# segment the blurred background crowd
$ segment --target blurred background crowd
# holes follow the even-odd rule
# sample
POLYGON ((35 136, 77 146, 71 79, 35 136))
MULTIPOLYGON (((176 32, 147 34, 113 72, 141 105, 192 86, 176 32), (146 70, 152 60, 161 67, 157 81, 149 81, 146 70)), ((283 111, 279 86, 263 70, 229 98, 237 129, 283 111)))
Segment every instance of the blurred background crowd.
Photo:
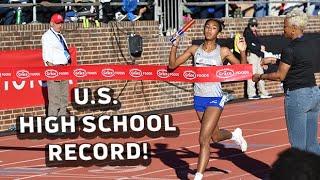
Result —
MULTIPOLYGON (((122 11, 122 6, 123 0, 103 0, 99 1, 93 0, 49 0, 51 1, 43 0, 36 0, 36 22, 43 23, 49 23, 52 15, 56 13, 63 15, 65 19, 65 22, 78 22, 81 16, 88 17, 92 19, 97 19, 101 21, 106 22, 114 20, 122 20, 126 12, 122 11), (76 5, 71 6, 71 3, 75 3, 82 4, 80 3, 88 4, 87 6, 83 5, 76 6, 76 5), (103 17, 99 17, 99 11, 103 13, 103 17), (109 5, 114 2, 119 4, 117 5, 109 5), (62 4, 60 3, 66 3, 67 4, 62 4), (61 4, 59 5, 57 3, 61 4)), ((11 24, 24 24, 33 22, 33 6, 27 6, 25 5, 34 3, 33 0, 0 0, 0 24, 8 25, 11 24), (18 16, 20 16, 19 22, 17 22, 18 16), (18 5, 21 4, 21 7, 18 5)), ((132 13, 139 15, 139 19, 148 20, 153 20, 154 15, 153 6, 153 1, 144 0, 140 0, 137 2, 149 2, 144 6, 140 6, 132 13)))
POLYGON ((39 23, 49 23, 52 15, 56 13, 61 14, 64 18, 65 23, 75 22, 76 23, 83 23, 83 27, 96 26, 100 26, 100 22, 106 23, 112 21, 124 21, 151 20, 159 22, 159 34, 162 35, 170 36, 179 29, 187 22, 193 19, 221 18, 226 17, 231 18, 254 17, 277 16, 285 15, 294 8, 299 8, 310 15, 319 15, 320 5, 320 1, 312 0, 303 0, 299 1, 289 0, 229 0, 142 0, 49 0, 0 0, 0 25, 39 23), (136 4, 129 14, 126 5, 131 5, 136 4))
MULTIPOLYGON (((49 0, 0 0, 0 24, 22 24, 34 22, 34 9, 32 8, 36 7, 36 22, 43 23, 49 23, 51 16, 55 13, 59 13, 65 17, 65 22, 78 22, 81 16, 88 17, 92 19, 97 19, 101 22, 116 21, 124 20, 127 12, 123 11, 122 4, 125 0, 49 0), (92 5, 67 6, 69 3, 84 3, 92 5), (23 6, 19 7, 19 4, 30 4, 30 6, 23 6), (68 3, 63 6, 61 3, 68 3), (60 3, 59 6, 55 3, 60 3)), ((226 7, 225 0, 178 0, 183 4, 183 20, 196 19, 231 17, 254 17, 275 16, 284 15, 292 9, 297 7, 302 9, 310 15, 318 15, 320 8, 320 2, 303 0, 299 3, 295 2, 290 2, 290 0, 282 1, 285 3, 271 3, 275 0, 246 0, 242 1, 234 0, 240 3, 229 3, 226 7), (220 2, 220 4, 210 5, 213 2, 220 2)), ((134 0, 144 5, 140 5, 132 12, 135 16, 135 20, 155 20, 155 16, 158 14, 168 14, 169 11, 176 11, 178 5, 169 1, 161 0, 134 0), (164 6, 159 8, 155 12, 155 6, 160 6, 164 6), (170 5, 165 6, 166 2, 170 5)))
MULTIPOLYGON (((276 0, 245 0, 243 1, 237 0, 234 1, 239 1, 239 4, 230 4, 228 8, 230 18, 231 17, 256 17, 273 16, 277 16, 284 15, 288 12, 295 8, 300 8, 306 12, 310 15, 318 15, 319 11, 320 2, 310 2, 308 6, 308 1, 302 0, 298 3, 296 2, 290 2, 290 0, 283 1, 283 3, 272 3, 276 0)), ((188 6, 186 10, 185 14, 190 14, 194 18, 204 19, 207 18, 221 18, 226 16, 226 6, 223 4, 213 6, 188 6)), ((201 2, 225 2, 225 0, 201 0, 201 2)), ((199 0, 185 0, 185 2, 199 2, 199 0)))

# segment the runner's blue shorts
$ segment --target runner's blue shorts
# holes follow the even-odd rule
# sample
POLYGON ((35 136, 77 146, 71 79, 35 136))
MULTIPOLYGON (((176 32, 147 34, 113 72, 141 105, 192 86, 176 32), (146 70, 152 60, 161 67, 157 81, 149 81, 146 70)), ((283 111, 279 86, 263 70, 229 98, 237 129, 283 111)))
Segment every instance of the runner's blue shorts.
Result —
POLYGON ((194 106, 195 110, 200 112, 204 112, 207 107, 217 107, 223 109, 224 109, 224 105, 225 101, 226 100, 224 96, 222 97, 206 97, 194 96, 194 106))

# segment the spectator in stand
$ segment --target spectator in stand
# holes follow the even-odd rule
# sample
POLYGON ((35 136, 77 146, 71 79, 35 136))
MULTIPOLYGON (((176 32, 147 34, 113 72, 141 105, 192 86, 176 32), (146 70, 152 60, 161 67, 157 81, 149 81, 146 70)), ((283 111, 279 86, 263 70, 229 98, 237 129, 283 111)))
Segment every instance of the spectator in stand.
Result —
MULTIPOLYGON (((200 19, 206 19, 210 17, 212 17, 212 16, 214 12, 214 8, 207 6, 204 6, 200 7, 200 13, 199 11, 200 19)), ((209 0, 201 0, 201 2, 209 2, 209 0)))
MULTIPOLYGON (((230 5, 231 9, 232 7, 232 12, 229 14, 233 14, 233 17, 239 17, 238 11, 240 10, 240 17, 253 17, 254 13, 254 4, 250 3, 241 3, 237 4, 230 5)), ((250 0, 243 0, 246 1, 252 1, 250 0)), ((238 1, 240 0, 236 0, 238 1)))
MULTIPOLYGON (((252 64, 253 70, 253 74, 257 73, 261 74, 264 72, 262 67, 260 65, 261 58, 265 58, 264 57, 265 46, 261 45, 257 32, 258 22, 259 21, 255 18, 250 18, 248 22, 248 24, 243 33, 248 45, 247 50, 247 60, 249 64, 252 64)), ((265 88, 265 83, 264 81, 260 81, 258 82, 259 88, 260 93, 261 91, 261 95, 259 97, 256 93, 255 82, 254 82, 250 79, 251 80, 247 80, 247 91, 248 99, 252 100, 256 99, 265 98, 269 98, 273 97, 269 95, 265 88)))
MULTIPOLYGON (((216 18, 220 18, 225 17, 225 5, 223 4, 218 4, 220 5, 210 6, 191 6, 187 7, 192 11, 192 18, 199 19, 216 18)), ((199 2, 199 0, 186 0, 186 2, 199 2)), ((211 2, 213 1, 205 0, 200 0, 200 2, 211 2)), ((216 2, 220 2, 218 1, 224 2, 224 0, 216 0, 216 2)))
MULTIPOLYGON (((153 0, 148 0, 148 5, 146 6, 141 7, 138 5, 136 9, 133 11, 134 17, 133 21, 140 20, 138 19, 145 20, 152 20, 154 19, 153 12, 154 11, 153 4, 153 0)), ((123 10, 122 5, 120 6, 113 6, 113 8, 112 9, 115 15, 115 20, 118 21, 127 20, 128 18, 128 14, 123 10)), ((123 0, 112 0, 112 2, 123 2, 123 0)), ((137 2, 146 2, 141 0, 137 2)))
MULTIPOLYGON (((16 12, 18 8, 16 7, 0 7, 0 18, 2 15, 2 19, 3 23, 0 23, 7 25, 16 23, 16 12)), ((32 18, 32 7, 21 7, 21 11, 20 22, 18 22, 19 24, 21 23, 23 24, 31 22, 32 18)), ((0 4, 9 4, 13 3, 18 4, 25 3, 29 3, 32 1, 30 0, 0 0, 0 4)))
POLYGON ((39 7, 37 7, 37 21, 43 23, 49 23, 50 21, 51 16, 56 13, 63 15, 64 15, 65 9, 65 7, 51 7, 47 5, 50 5, 52 3, 61 3, 61 0, 49 0, 51 1, 43 0, 38 0, 35 2, 40 3, 41 6, 39 7))
MULTIPOLYGON (((214 12, 213 14, 214 18, 220 18, 225 17, 225 7, 227 7, 223 4, 219 4, 219 5, 214 6, 214 12)), ((226 0, 224 0, 217 0, 217 2, 222 2, 226 0)))
MULTIPOLYGON (((34 7, 22 7, 22 13, 21 22, 24 24, 32 22, 32 8, 34 7)), ((32 0, 20 0, 21 3, 32 3, 32 0)))
MULTIPOLYGON (((264 3, 258 3, 254 5, 255 13, 254 12, 255 16, 256 17, 263 17, 267 16, 267 14, 268 4, 264 3)), ((265 0, 255 0, 258 1, 267 1, 265 0)))
POLYGON ((314 2, 315 8, 313 12, 313 15, 320 15, 320 2, 316 2, 315 4, 314 2))
MULTIPOLYGON (((215 18, 221 18, 226 16, 225 9, 226 5, 224 4, 217 4, 219 5, 209 6, 188 6, 188 7, 192 12, 192 18, 198 19, 215 18)), ((235 17, 240 17, 245 16, 252 17, 254 10, 253 5, 251 4, 229 4, 229 6, 231 10, 230 14, 234 16, 235 17), (236 13, 234 12, 239 12, 240 10, 240 14, 235 15, 236 13)), ((186 0, 184 1, 191 2, 211 2, 213 1, 207 0, 200 0, 202 1, 196 0, 186 0)), ((225 0, 215 0, 214 2, 225 2, 225 0)), ((251 1, 249 0, 244 0, 247 1, 251 1)))
MULTIPOLYGON (((149 4, 145 6, 144 6, 141 8, 140 9, 142 9, 146 8, 146 9, 142 14, 142 16, 140 20, 154 20, 154 0, 139 0, 139 2, 146 2, 149 4)), ((139 9, 139 6, 138 8, 139 9)))
POLYGON ((282 5, 283 4, 278 2, 280 1, 274 0, 269 0, 270 4, 268 6, 271 8, 267 8, 271 11, 267 13, 269 14, 267 15, 272 16, 279 16, 280 9, 282 5), (277 1, 276 3, 273 1, 277 1))
MULTIPOLYGON (((76 9, 77 12, 81 12, 87 14, 91 16, 92 13, 95 17, 96 13, 96 8, 94 6, 90 6, 90 5, 88 6, 75 6, 74 9, 76 9)), ((93 0, 74 0, 75 3, 94 3, 97 1, 93 0)))
POLYGON ((183 24, 185 24, 192 20, 193 19, 192 16, 193 12, 186 6, 184 4, 182 8, 183 10, 183 24))
MULTIPOLYGON (((301 2, 296 2, 284 3, 282 4, 281 11, 278 13, 281 15, 285 15, 294 9, 298 8, 299 9, 303 11, 305 11, 305 5, 303 1, 306 1, 304 0, 300 0, 303 2, 299 3, 301 2)), ((295 1, 293 0, 286 0, 289 1, 295 1)))
MULTIPOLYGON (((200 18, 200 13, 201 7, 199 6, 186 6, 186 8, 188 8, 191 12, 192 13, 187 13, 193 17, 191 18, 198 19, 200 18)), ((193 0, 183 0, 184 3, 192 2, 196 2, 193 0)))
MULTIPOLYGON (((15 16, 15 9, 10 7, 0 7, 0 19, 1 19, 0 23, 6 25, 8 25, 13 24, 15 16)), ((9 4, 9 0, 0 0, 0 4, 9 4)))

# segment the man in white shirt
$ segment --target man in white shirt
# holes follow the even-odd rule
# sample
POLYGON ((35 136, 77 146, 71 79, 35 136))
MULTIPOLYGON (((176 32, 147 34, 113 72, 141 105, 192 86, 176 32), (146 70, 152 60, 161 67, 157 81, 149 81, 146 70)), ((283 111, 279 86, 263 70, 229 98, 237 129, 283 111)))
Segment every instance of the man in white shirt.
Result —
MULTIPOLYGON (((42 54, 45 66, 65 66, 71 63, 70 53, 69 53, 66 42, 62 35, 60 34, 63 22, 64 22, 63 16, 59 14, 54 14, 51 18, 50 25, 50 29, 43 34, 42 39, 42 54)), ((53 116, 57 117, 62 116, 67 116, 68 96, 68 80, 47 80, 48 94, 48 98, 49 102, 48 109, 48 116, 53 116)))

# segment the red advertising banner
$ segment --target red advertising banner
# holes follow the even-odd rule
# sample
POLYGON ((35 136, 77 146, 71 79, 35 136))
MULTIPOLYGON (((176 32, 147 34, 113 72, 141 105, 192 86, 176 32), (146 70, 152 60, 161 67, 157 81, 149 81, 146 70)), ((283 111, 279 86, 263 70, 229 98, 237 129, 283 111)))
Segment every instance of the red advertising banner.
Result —
POLYGON ((252 66, 249 64, 237 65, 221 66, 203 67, 181 66, 174 70, 170 70, 165 66, 141 65, 116 65, 101 64, 97 65, 89 65, 69 66, 39 67, 22 67, 0 68, 0 80, 14 81, 21 80, 67 80, 71 79, 86 80, 151 80, 170 81, 193 82, 221 82, 245 80, 250 79, 252 75, 252 66))
MULTIPOLYGON (((0 75, 0 110, 25 107, 29 107, 47 104, 47 93, 46 82, 41 80, 21 79, 10 79, 2 78, 7 76, 6 72, 15 67, 41 67, 45 68, 42 58, 42 49, 36 49, 33 50, 0 51, 0 58, 1 56, 0 65, 1 72, 0 75)), ((76 65, 76 47, 70 47, 69 49, 71 56, 73 65, 76 65)), ((69 89, 71 90, 74 87, 76 87, 76 78, 71 78, 69 89)))
POLYGON ((42 58, 42 53, 41 49, 33 50, 1 51, 0 54, 1 59, 0 64, 0 95, 1 101, 0 106, 0 110, 5 109, 28 107, 47 104, 47 92, 45 80, 69 80, 70 84, 69 89, 76 87, 77 80, 149 80, 170 81, 193 82, 218 82, 237 81, 250 79, 252 75, 252 66, 249 64, 222 66, 202 67, 182 66, 174 70, 170 70, 165 66, 139 65, 110 65, 106 64, 92 65, 76 65, 76 50, 73 46, 70 50, 73 64, 70 66, 60 66, 48 67, 44 66, 42 58))

